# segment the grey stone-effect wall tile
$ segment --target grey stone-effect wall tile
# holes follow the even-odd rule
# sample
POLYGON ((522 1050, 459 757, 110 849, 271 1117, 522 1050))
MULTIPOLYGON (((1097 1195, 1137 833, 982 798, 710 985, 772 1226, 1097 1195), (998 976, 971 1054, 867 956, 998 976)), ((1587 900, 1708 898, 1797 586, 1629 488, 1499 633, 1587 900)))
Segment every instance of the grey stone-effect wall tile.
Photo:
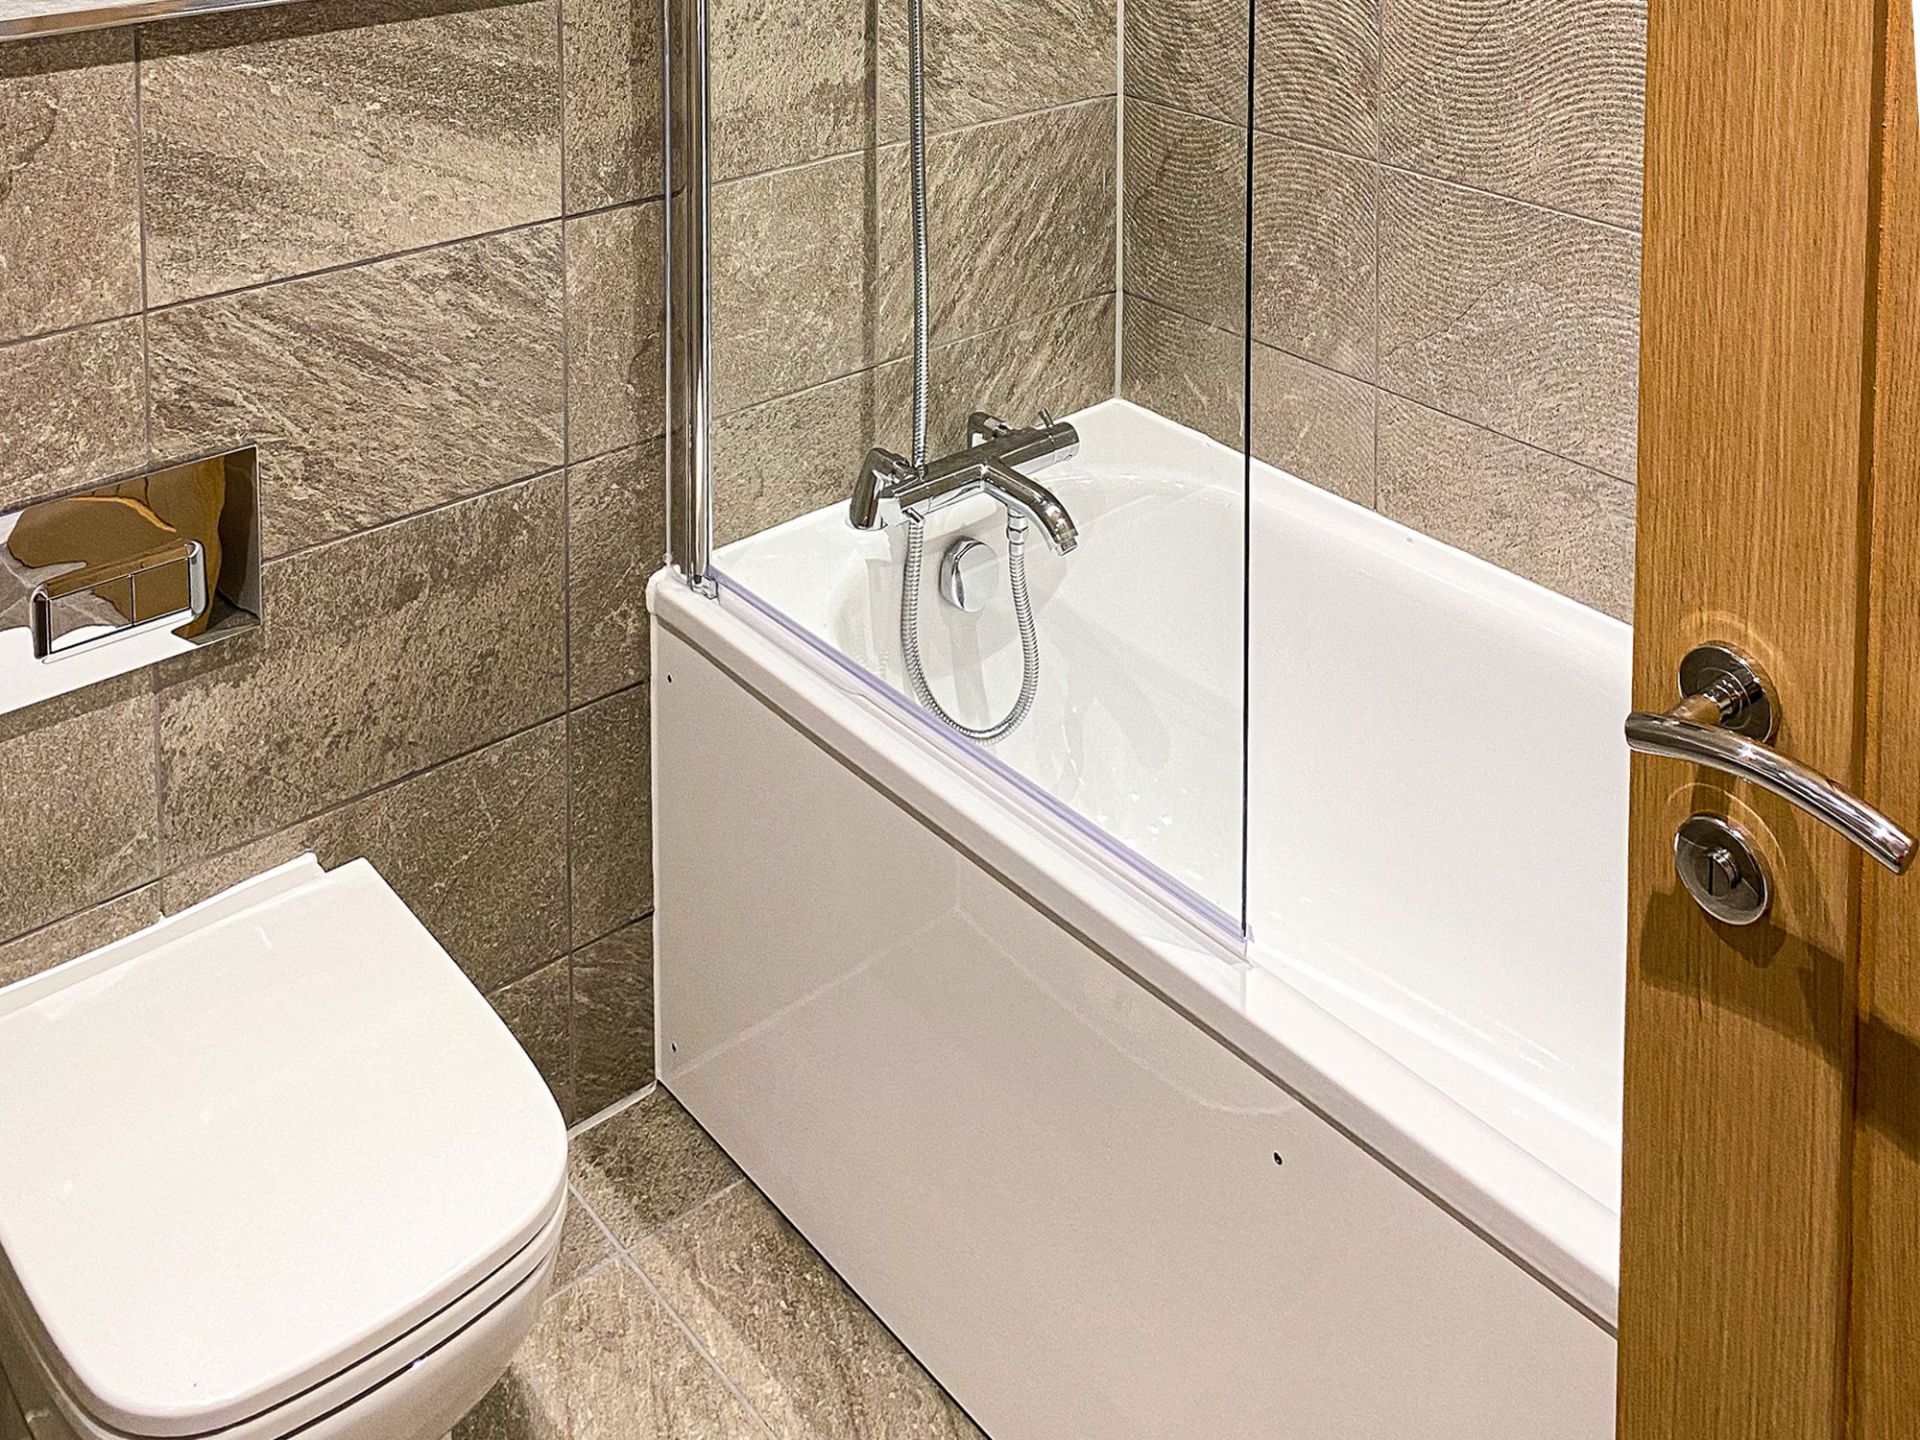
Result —
POLYGON ((850 156, 715 186, 712 198, 712 289, 713 403, 717 415, 864 368, 879 354, 879 298, 874 282, 880 273, 877 178, 871 157, 850 156))
POLYGON ((557 472, 277 562, 266 570, 267 624, 259 645, 218 647, 162 666, 159 728, 167 850, 182 860, 277 830, 394 779, 527 728, 564 709, 563 483, 557 472))
POLYGON ((580 1114, 591 1115, 653 1082, 654 1076, 653 982, 654 978, 652 921, 648 918, 575 952, 572 958, 573 1031, 575 1039, 576 1093, 580 1114))
POLYGON ((196 859, 159 883, 165 906, 172 913, 302 853, 313 852, 328 869, 361 858, 369 860, 481 991, 491 991, 564 954, 567 947, 567 764, 564 722, 557 720, 436 767, 248 845, 205 860, 196 859))
POLYGON ((560 208, 559 37, 552 0, 511 5, 395 0, 311 0, 304 5, 153 25, 145 33, 141 93, 149 295, 156 305, 558 216, 560 208))
POLYGON ((661 6, 651 0, 561 0, 564 33, 566 206, 569 214, 658 195, 663 186, 663 165, 660 32, 661 6))
POLYGON ((854 151, 873 143, 873 99, 871 7, 836 0, 712 0, 710 74, 714 176, 724 179, 784 168, 854 151))
MULTIPOLYGON (((911 369, 900 360, 740 411, 716 421, 713 438, 717 542, 725 544, 846 498, 853 474, 869 448, 880 443, 903 453, 911 441, 911 369)), ((930 445, 946 450, 963 444, 966 417, 983 407, 1019 423, 1043 407, 1060 416, 1109 397, 1113 390, 1113 299, 1102 295, 1013 326, 935 348, 930 358, 929 431, 930 445)))
MULTIPOLYGON (((945 0, 925 7, 926 120, 933 133, 1116 93, 1116 0, 945 0)), ((884 141, 905 140, 907 133, 905 5, 878 6, 877 135, 884 141)))
POLYGON ((1244 443, 1246 341, 1242 336, 1218 330, 1129 293, 1124 302, 1120 392, 1125 399, 1199 431, 1226 445, 1244 443))
POLYGON ((1361 505, 1375 504, 1376 392, 1372 386, 1263 345, 1255 345, 1251 359, 1251 448, 1256 458, 1361 505))
POLYGON ((646 680, 649 668, 649 638, 645 588, 653 573, 662 566, 666 545, 663 443, 656 441, 572 467, 569 473, 569 638, 571 702, 578 705, 646 680))
POLYGON ((1631 619, 1633 578, 1635 493, 1634 486, 1391 396, 1381 397, 1379 507, 1388 516, 1621 619, 1631 619))
POLYGON ((568 719, 571 756, 572 876, 572 933, 576 946, 601 938, 652 912, 650 717, 648 686, 642 685, 572 712, 568 719))
POLYGON ((1331 151, 1263 134, 1255 135, 1252 265, 1254 339, 1364 379, 1373 376, 1377 341, 1377 238, 1379 195, 1379 167, 1331 151))
POLYGON ((146 385, 140 321, 136 318, 112 321, 0 347, 0 415, 6 416, 4 442, 0 447, 0 508, 10 508, 140 467, 146 458, 146 385))
POLYGON ((140 673, 0 717, 0 797, 4 797, 5 839, 0 845, 0 939, 12 939, 136 887, 154 877, 159 868, 153 729, 154 702, 147 676, 140 673))
POLYGON ((560 237, 558 224, 493 236, 158 312, 149 317, 154 443, 161 456, 183 456, 254 441, 261 444, 264 547, 269 555, 283 554, 557 466, 562 460, 563 375, 560 237))
POLYGON ((0 44, 0 342, 53 329, 135 312, 141 304, 139 212, 135 117, 134 43, 131 31, 120 30, 0 44))
POLYGON ((659 436, 664 430, 665 360, 663 278, 664 214, 661 202, 650 202, 570 220, 566 224, 568 447, 570 458, 578 460, 659 436))
POLYGON ((1382 177, 1380 383, 1400 394, 1623 478, 1635 474, 1640 242, 1628 232, 1438 182, 1388 172, 1382 177))
MULTIPOLYGON (((905 149, 897 147, 720 185, 715 193, 714 304, 716 410, 722 415, 909 354, 911 339, 910 230, 905 149)), ((1114 163, 1112 102, 1095 101, 939 136, 929 143, 931 322, 936 344, 974 335, 1111 289, 1114 263, 1114 163)))
POLYGON ((89 908, 0 945, 0 988, 138 932, 162 917, 157 886, 148 886, 89 908))
POLYGON ((716 545, 728 544, 847 497, 856 468, 879 434, 899 427, 897 419, 881 419, 882 388, 876 372, 870 369, 731 413, 715 421, 712 437, 716 545))
MULTIPOLYGON (((930 320, 935 344, 962 339, 1113 290, 1115 266, 1116 153, 1114 101, 1098 101, 976 126, 928 142, 930 320)), ((912 316, 911 236, 907 152, 898 146, 884 152, 879 172, 884 230, 880 243, 884 358, 910 356, 912 316)))
POLYGON ((1122 35, 1127 95, 1245 128, 1250 120, 1248 85, 1249 0, 1129 0, 1122 35))
POLYGON ((569 963, 564 957, 511 984, 493 991, 487 997, 546 1081, 564 1117, 569 1124, 580 1117, 574 1084, 569 963))
POLYGON ((1255 0, 1254 125, 1258 129, 1363 155, 1375 155, 1378 146, 1381 69, 1378 0, 1255 0))
POLYGON ((1241 330, 1245 323, 1247 253, 1246 182, 1248 131, 1132 99, 1128 100, 1125 130, 1123 289, 1221 330, 1241 330))
POLYGON ((1381 0, 1385 75, 1382 104, 1383 158, 1427 173, 1630 227, 1640 224, 1646 30, 1646 0, 1381 0))

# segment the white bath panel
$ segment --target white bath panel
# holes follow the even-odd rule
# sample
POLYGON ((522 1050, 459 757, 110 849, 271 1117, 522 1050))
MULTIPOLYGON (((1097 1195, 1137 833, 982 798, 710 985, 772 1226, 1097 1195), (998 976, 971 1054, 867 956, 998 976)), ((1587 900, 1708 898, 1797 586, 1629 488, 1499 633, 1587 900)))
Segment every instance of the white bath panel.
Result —
POLYGON ((662 1079, 996 1440, 1270 1440, 1287 1435, 1323 1440, 1602 1440, 1612 1434, 1614 1343, 1608 1332, 1103 954, 673 633, 657 626, 654 675, 659 1043, 662 1079))

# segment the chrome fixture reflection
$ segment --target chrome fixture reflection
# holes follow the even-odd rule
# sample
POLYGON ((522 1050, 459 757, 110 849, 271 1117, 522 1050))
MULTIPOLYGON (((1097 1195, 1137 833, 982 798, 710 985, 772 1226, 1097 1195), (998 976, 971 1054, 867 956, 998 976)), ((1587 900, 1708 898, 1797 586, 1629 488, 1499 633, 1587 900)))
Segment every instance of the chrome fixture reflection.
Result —
POLYGON ((1746 780, 1793 804, 1849 840, 1894 874, 1904 874, 1914 860, 1915 842, 1899 825, 1821 774, 1769 747, 1779 722, 1780 706, 1770 679, 1756 662, 1728 644, 1699 645, 1683 659, 1679 676, 1681 700, 1665 714, 1635 711, 1626 720, 1626 739, 1634 751, 1704 765, 1746 780))
POLYGON ((124 674, 258 626, 261 612, 256 450, 247 447, 68 492, 0 513, 0 715, 124 674))
POLYGON ((939 570, 939 587, 942 598, 953 607, 967 613, 977 613, 985 608, 997 590, 1000 576, 998 557, 986 543, 969 537, 954 541, 943 554, 939 570))
POLYGON ((849 522, 859 530, 883 529, 894 511, 905 518, 908 531, 899 632, 909 684, 917 701, 955 731, 981 743, 993 743, 1012 733, 1027 718, 1038 692, 1040 669, 1038 638, 1027 587, 1025 534, 1028 523, 1038 523, 1055 553, 1066 553, 1077 544, 1077 528, 1057 497, 1014 467, 1054 462, 1077 453, 1078 435, 1071 425, 1043 416, 1040 424, 1020 431, 980 411, 970 417, 966 449, 930 462, 927 444, 929 397, 929 276, 925 148, 923 0, 908 0, 908 85, 910 200, 914 291, 912 433, 910 458, 877 448, 871 451, 855 480, 849 502, 849 522), (999 722, 983 727, 968 727, 949 714, 933 694, 925 674, 918 633, 926 516, 978 493, 993 496, 1007 512, 1009 581, 1022 655, 1022 684, 1013 706, 999 722))

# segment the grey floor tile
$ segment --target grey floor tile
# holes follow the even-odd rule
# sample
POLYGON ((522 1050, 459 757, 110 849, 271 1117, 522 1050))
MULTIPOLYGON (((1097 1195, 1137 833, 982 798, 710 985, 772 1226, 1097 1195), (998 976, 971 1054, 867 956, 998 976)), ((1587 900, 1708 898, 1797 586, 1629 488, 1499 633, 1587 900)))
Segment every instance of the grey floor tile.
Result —
POLYGON ((570 1191, 560 1244, 550 1285, 551 1292, 559 1292, 616 1255, 615 1247, 588 1209, 570 1191))
POLYGON ((671 1306, 782 1440, 976 1440, 982 1433, 857 1297, 753 1186, 743 1183, 639 1245, 634 1257, 671 1306))
POLYGON ((454 1440, 749 1440, 764 1440, 765 1431, 689 1341, 657 1299, 631 1270, 618 1262, 606 1264, 550 1298, 507 1373, 453 1432, 454 1440))
POLYGON ((661 1226, 695 1208, 742 1178, 739 1169, 662 1086, 628 1108, 574 1137, 570 1168, 576 1191, 622 1245, 634 1246, 661 1226))

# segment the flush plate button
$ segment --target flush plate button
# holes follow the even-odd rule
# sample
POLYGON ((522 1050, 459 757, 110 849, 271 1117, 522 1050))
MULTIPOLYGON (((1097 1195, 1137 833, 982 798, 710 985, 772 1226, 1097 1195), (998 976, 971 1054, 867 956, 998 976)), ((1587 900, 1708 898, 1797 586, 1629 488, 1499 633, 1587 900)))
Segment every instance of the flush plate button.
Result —
POLYGON ((1771 901, 1771 884, 1766 867, 1750 836, 1742 828, 1719 816, 1696 814, 1682 824, 1675 839, 1675 867, 1679 879, 1696 902, 1714 919, 1733 926, 1753 925, 1765 916, 1771 901))

